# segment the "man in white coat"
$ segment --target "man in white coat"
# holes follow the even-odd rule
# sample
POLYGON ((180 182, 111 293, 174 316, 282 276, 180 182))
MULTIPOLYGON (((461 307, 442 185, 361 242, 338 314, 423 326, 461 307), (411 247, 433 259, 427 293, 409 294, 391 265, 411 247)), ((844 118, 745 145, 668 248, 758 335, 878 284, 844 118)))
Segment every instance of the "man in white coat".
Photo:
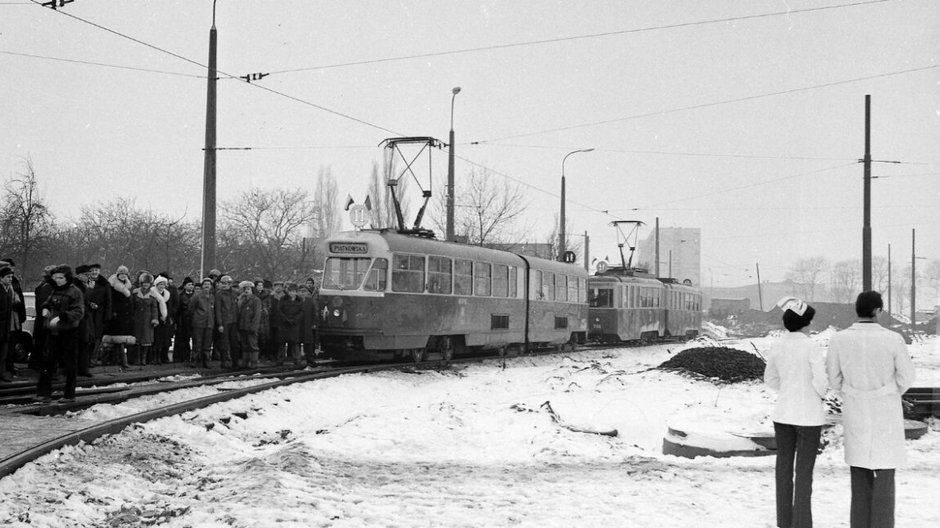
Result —
POLYGON ((860 293, 856 301, 856 310, 859 320, 849 328, 832 336, 826 361, 830 387, 843 395, 844 458, 850 468, 852 493, 849 525, 853 528, 894 527, 895 469, 906 463, 906 453, 901 395, 914 383, 915 371, 903 337, 877 324, 877 316, 883 309, 882 297, 877 291, 860 293))

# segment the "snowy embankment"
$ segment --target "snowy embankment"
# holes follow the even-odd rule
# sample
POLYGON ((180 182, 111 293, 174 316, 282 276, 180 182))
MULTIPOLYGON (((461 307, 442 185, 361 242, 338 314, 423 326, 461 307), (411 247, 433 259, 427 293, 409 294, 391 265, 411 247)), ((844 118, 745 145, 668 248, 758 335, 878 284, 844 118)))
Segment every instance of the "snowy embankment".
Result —
MULTIPOLYGON (((514 359, 435 370, 352 375, 282 388, 134 427, 90 445, 66 449, 43 458, 0 481, 0 523, 6 526, 324 526, 679 526, 774 527, 773 457, 684 459, 662 454, 662 439, 670 425, 705 435, 773 430, 769 420, 774 395, 758 382, 722 385, 652 368, 692 343, 514 359), (617 429, 617 437, 575 431, 605 431, 617 429)), ((909 443, 910 465, 898 472, 898 526, 932 526, 940 524, 940 509, 932 505, 940 487, 940 426, 935 419, 927 436, 909 443)), ((848 526, 849 483, 836 427, 817 463, 813 513, 819 526, 848 526)), ((936 339, 910 346, 921 384, 940 385, 940 353, 936 339)), ((774 337, 721 344, 763 354, 774 337)), ((87 417, 106 415, 112 410, 91 408, 87 417)), ((815 337, 824 345, 830 333, 824 332, 815 337)))

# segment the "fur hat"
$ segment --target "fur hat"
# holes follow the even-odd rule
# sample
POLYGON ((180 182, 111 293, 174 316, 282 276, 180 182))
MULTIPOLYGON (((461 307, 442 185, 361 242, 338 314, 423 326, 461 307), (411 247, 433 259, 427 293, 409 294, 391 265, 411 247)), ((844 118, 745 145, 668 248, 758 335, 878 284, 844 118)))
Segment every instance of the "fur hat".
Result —
POLYGON ((213 278, 213 280, 214 280, 218 278, 223 274, 217 269, 211 269, 208 274, 209 277, 213 278))
POLYGON ((163 284, 167 284, 169 280, 165 277, 161 275, 160 275, 155 278, 152 285, 156 286, 162 283, 163 284))
POLYGON ((184 288, 187 284, 191 283, 194 283, 193 279, 191 277, 187 276, 185 276, 181 284, 181 288, 184 288))
POLYGON ((214 284, 214 280, 210 277, 203 277, 200 282, 200 286, 204 285, 207 282, 211 283, 210 284, 210 285, 214 284))
POLYGON ((13 275, 13 270, 9 266, 5 266, 1 268, 0 269, 0 279, 9 275, 13 275))
POLYGON ((239 289, 243 289, 247 286, 248 288, 252 288, 254 287, 254 283, 250 281, 244 280, 239 283, 239 289))
POLYGON ((88 265, 89 271, 91 270, 98 269, 100 270, 102 266, 101 265, 100 263, 93 263, 88 265))
POLYGON ((116 271, 115 274, 118 275, 122 274, 129 275, 129 271, 127 267, 123 265, 119 265, 121 266, 118 266, 116 271))
POLYGON ((138 275, 139 282, 140 284, 147 283, 153 283, 153 278, 151 274, 147 272, 143 272, 138 275))
POLYGON ((82 264, 84 265, 78 265, 75 269, 75 273, 76 275, 80 274, 87 273, 90 271, 90 267, 87 265, 82 264))

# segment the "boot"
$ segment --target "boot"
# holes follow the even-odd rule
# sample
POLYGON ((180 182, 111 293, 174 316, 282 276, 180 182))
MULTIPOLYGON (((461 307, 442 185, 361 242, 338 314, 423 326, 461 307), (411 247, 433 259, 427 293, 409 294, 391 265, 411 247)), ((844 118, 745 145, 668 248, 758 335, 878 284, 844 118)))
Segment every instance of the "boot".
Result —
POLYGON ((139 363, 142 367, 147 365, 147 357, 149 353, 149 347, 138 346, 137 351, 138 349, 138 355, 139 363))

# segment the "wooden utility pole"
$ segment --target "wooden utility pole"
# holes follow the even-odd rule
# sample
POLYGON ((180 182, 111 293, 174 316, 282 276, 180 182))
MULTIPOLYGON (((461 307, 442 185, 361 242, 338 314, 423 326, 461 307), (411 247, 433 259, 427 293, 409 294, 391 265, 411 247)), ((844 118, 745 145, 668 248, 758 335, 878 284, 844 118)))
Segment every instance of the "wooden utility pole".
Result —
POLYGON ((760 310, 763 311, 762 292, 761 282, 759 270, 759 263, 755 263, 756 267, 757 282, 759 298, 759 302, 760 310))
POLYGON ((891 260, 891 244, 888 244, 888 265, 887 269, 888 279, 888 315, 890 316, 892 309, 892 283, 891 260))
POLYGON ((871 167, 870 122, 870 107, 871 95, 865 95, 865 151, 863 161, 864 168, 863 217, 863 253, 862 257, 863 279, 863 291, 872 291, 872 285, 871 208, 871 167))
POLYGON ((916 318, 915 319, 916 313, 916 261, 915 240, 916 230, 912 228, 912 244, 911 267, 911 297, 910 301, 911 311, 911 333, 913 334, 916 318))

